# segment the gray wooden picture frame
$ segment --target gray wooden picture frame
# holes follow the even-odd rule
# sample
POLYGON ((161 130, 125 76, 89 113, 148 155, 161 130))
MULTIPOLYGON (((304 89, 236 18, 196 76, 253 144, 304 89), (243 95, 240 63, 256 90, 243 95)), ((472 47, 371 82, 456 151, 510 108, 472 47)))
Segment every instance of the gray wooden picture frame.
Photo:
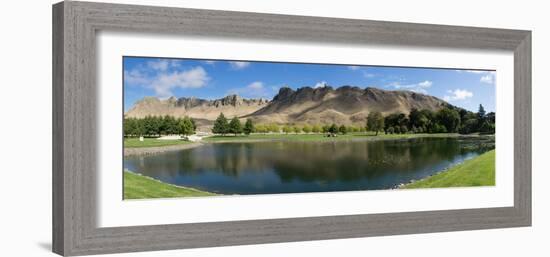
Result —
POLYGON ((531 225, 531 31, 450 26, 313 17, 128 5, 66 1, 53 5, 53 251, 61 255, 79 255, 252 244, 437 232, 527 226, 531 225), (510 51, 514 52, 514 207, 508 207, 335 216, 202 223, 100 228, 96 224, 97 151, 96 147, 96 33, 102 30, 128 32, 165 33, 200 36, 229 37, 247 39, 342 43, 360 45, 371 44, 510 51))

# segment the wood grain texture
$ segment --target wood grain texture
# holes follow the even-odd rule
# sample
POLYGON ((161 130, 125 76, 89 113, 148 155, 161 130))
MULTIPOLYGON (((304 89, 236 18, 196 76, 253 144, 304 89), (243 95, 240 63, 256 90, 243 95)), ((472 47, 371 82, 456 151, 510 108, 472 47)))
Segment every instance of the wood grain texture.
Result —
POLYGON ((63 91, 64 65, 63 67, 64 51, 64 7, 62 3, 54 5, 52 15, 53 19, 52 26, 52 34, 55 35, 52 39, 52 65, 53 69, 52 74, 52 94, 53 98, 52 105, 52 124, 53 128, 52 133, 52 184, 52 226, 52 240, 53 242, 52 247, 53 251, 58 253, 63 254, 63 246, 67 243, 65 242, 64 213, 64 196, 63 151, 64 133, 63 112, 64 110, 63 91))
POLYGON ((531 33, 527 31, 358 20, 266 14, 111 4, 68 1, 53 5, 53 214, 53 251, 62 255, 78 255, 266 243, 419 233, 526 226, 531 225, 531 33), (264 40, 278 40, 298 42, 319 42, 361 45, 399 45, 403 46, 514 51, 515 121, 514 207, 339 216, 163 225, 103 228, 96 226, 96 185, 97 145, 96 136, 97 118, 96 55, 95 36, 99 30, 126 32, 141 32, 264 40))

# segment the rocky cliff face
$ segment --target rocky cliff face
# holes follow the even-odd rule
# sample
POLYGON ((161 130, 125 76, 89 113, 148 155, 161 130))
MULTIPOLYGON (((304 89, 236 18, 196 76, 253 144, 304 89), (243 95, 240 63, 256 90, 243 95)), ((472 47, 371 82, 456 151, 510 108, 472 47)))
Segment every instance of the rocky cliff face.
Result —
POLYGON ((267 105, 269 101, 265 99, 243 99, 236 95, 229 95, 223 98, 214 100, 209 100, 192 97, 188 98, 184 97, 178 99, 174 97, 164 100, 152 97, 147 97, 139 101, 126 113, 126 117, 134 117, 141 118, 149 115, 154 116, 160 116, 169 115, 177 117, 187 116, 198 119, 213 120, 222 112, 229 118, 235 116, 240 117, 254 112, 267 105))
POLYGON ((409 113, 412 108, 425 109, 436 111, 449 104, 444 101, 433 96, 407 91, 391 91, 374 88, 362 89, 358 87, 344 86, 335 89, 327 85, 326 87, 316 88, 305 87, 295 90, 288 88, 281 88, 279 92, 268 105, 248 116, 259 122, 294 123, 324 124, 328 123, 349 124, 364 122, 369 112, 378 111, 385 115, 396 112, 409 113))

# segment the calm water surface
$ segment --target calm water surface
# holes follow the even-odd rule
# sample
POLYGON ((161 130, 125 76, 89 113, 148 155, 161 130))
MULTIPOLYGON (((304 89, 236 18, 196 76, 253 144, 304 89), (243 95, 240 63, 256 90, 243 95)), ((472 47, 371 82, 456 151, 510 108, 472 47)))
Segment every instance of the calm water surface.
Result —
POLYGON ((446 138, 420 138, 413 139, 361 142, 348 141, 324 142, 270 142, 206 144, 196 148, 145 156, 132 156, 124 158, 124 168, 172 184, 190 187, 223 194, 247 194, 317 192, 358 190, 388 189, 410 181, 423 178, 468 159, 476 156, 494 147, 491 143, 487 144, 487 139, 472 138, 468 139, 446 138))

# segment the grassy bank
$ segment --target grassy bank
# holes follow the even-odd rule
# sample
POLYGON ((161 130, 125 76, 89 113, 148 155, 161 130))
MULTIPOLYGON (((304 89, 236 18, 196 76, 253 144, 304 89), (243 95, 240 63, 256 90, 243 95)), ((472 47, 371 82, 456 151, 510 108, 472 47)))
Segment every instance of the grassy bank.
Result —
POLYGON ((453 187, 482 186, 495 186, 495 150, 491 150, 475 158, 468 160, 461 164, 455 166, 446 171, 437 174, 422 180, 413 182, 402 187, 403 188, 430 188, 453 187))
POLYGON ((155 138, 144 138, 144 141, 139 141, 139 138, 125 138, 124 141, 124 147, 127 148, 133 148, 152 147, 156 147, 167 146, 176 145, 187 144, 192 143, 192 142, 184 140, 159 140, 155 138))
POLYGON ((344 135, 339 134, 335 137, 326 137, 325 134, 263 134, 239 135, 235 136, 231 135, 221 136, 213 136, 204 138, 203 141, 210 142, 237 142, 260 141, 316 141, 359 140, 373 140, 396 139, 418 138, 425 137, 457 137, 461 135, 452 133, 432 134, 378 134, 376 137, 374 133, 352 133, 344 135))
POLYGON ((139 175, 128 171, 124 171, 124 199, 135 199, 158 198, 188 197, 207 196, 217 195, 216 194, 198 190, 196 189, 181 187, 164 183, 145 176, 139 175))

